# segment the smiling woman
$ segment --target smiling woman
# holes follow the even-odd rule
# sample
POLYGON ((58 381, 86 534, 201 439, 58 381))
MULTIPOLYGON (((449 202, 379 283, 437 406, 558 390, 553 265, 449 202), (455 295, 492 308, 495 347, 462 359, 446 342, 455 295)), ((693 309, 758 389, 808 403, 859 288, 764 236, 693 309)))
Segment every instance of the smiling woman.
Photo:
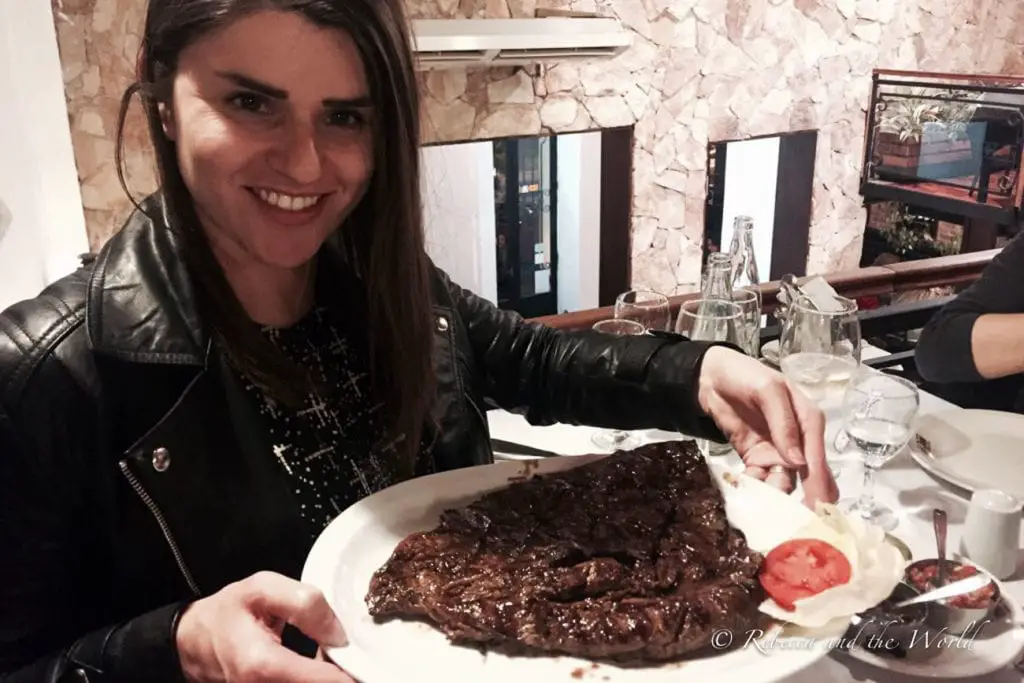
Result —
POLYGON ((352 680, 334 665, 310 657, 318 645, 340 645, 345 634, 322 594, 296 580, 314 540, 340 511, 378 491, 417 476, 493 462, 483 405, 525 413, 534 424, 564 422, 625 429, 659 428, 719 440, 728 434, 746 463, 763 469, 785 464, 789 483, 800 472, 809 501, 836 497, 824 460, 822 417, 774 371, 730 348, 672 337, 566 333, 528 322, 455 284, 425 253, 419 165, 419 106, 402 0, 149 0, 137 82, 123 98, 121 134, 132 97, 140 93, 158 163, 160 191, 146 199, 94 260, 0 317, 0 680, 347 682, 352 680))

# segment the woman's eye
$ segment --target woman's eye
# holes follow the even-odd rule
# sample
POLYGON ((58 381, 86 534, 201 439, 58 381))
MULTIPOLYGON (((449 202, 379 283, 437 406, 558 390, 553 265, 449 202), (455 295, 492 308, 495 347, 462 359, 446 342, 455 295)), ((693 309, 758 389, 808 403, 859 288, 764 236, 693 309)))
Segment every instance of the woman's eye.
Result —
POLYGON ((229 98, 229 103, 238 109, 244 111, 256 113, 263 113, 266 109, 266 105, 265 98, 259 95, 251 93, 240 93, 229 98))
POLYGON ((354 111, 336 111, 329 114, 328 119, 330 125, 335 126, 352 128, 362 126, 365 122, 365 118, 361 113, 354 111))

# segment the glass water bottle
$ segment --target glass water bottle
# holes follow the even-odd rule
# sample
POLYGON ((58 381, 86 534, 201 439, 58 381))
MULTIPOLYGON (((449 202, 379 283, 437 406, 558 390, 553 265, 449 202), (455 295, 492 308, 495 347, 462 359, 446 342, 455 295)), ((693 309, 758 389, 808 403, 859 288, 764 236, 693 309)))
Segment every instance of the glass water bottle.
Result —
POLYGON ((731 259, 732 269, 731 283, 733 293, 744 289, 753 293, 756 309, 753 317, 755 329, 751 329, 750 354, 756 357, 760 355, 760 344, 759 340, 760 330, 764 323, 761 312, 763 310, 761 292, 759 287, 760 281, 753 239, 753 221, 751 217, 740 215, 734 221, 734 227, 729 254, 731 259))

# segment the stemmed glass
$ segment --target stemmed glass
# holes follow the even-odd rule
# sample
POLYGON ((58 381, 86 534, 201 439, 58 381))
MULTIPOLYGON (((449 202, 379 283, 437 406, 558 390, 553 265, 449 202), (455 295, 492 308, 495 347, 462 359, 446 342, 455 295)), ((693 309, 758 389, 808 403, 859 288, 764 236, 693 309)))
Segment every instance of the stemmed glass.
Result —
POLYGON ((648 330, 669 331, 670 307, 668 298, 664 295, 647 289, 636 289, 622 293, 617 297, 614 308, 614 317, 618 319, 632 320, 641 324, 648 330))
POLYGON ((780 367, 787 378, 824 409, 839 406, 850 380, 860 366, 861 352, 861 334, 856 301, 837 296, 835 310, 819 310, 802 298, 790 306, 780 334, 780 367))
POLYGON ((760 354, 761 307, 759 290, 746 287, 742 287, 733 290, 732 301, 740 307, 743 324, 741 330, 740 347, 751 357, 758 358, 760 354))
MULTIPOLYGON (((790 383, 798 388, 825 412, 834 412, 841 407, 845 391, 860 367, 861 355, 861 330, 855 301, 837 295, 830 310, 819 310, 802 297, 789 305, 781 329, 779 345, 780 368, 790 383)), ((830 459, 829 464, 834 474, 838 475, 840 468, 836 462, 830 459)), ((826 443, 831 444, 837 437, 834 429, 826 437, 826 443)))
MULTIPOLYGON (((742 349, 749 340, 749 321, 745 320, 743 310, 739 304, 722 299, 700 299, 687 301, 681 304, 675 328, 676 332, 695 341, 716 341, 730 343, 742 349)), ((732 448, 727 444, 713 443, 707 440, 698 440, 699 450, 707 455, 723 455, 731 452, 732 448)))
POLYGON ((744 340, 746 323, 742 308, 735 302, 722 299, 702 299, 689 300, 681 303, 675 326, 675 332, 695 341, 717 341, 731 343, 745 350, 744 340))
POLYGON ((859 498, 841 500, 838 508, 856 515, 888 532, 897 527, 897 519, 893 510, 875 501, 873 488, 875 472, 889 461, 905 447, 913 435, 913 424, 920 407, 920 392, 913 383, 902 378, 865 368, 852 381, 843 401, 843 423, 850 440, 860 451, 864 466, 864 484, 859 498))
MULTIPOLYGON (((639 445, 639 439, 630 432, 623 430, 603 430, 593 435, 592 440, 595 445, 606 450, 619 450, 632 448, 639 445)), ((594 324, 592 329, 597 332, 618 336, 636 335, 643 335, 647 333, 647 328, 642 324, 634 320, 615 318, 600 321, 594 324)))

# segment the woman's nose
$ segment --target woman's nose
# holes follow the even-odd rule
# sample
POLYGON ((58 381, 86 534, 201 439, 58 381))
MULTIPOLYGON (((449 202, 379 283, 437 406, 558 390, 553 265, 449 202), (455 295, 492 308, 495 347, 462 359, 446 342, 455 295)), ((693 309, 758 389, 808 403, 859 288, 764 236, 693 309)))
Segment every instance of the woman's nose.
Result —
POLYGON ((322 172, 322 167, 315 129, 308 126, 296 126, 282 133, 281 140, 274 150, 272 165, 277 171, 287 176, 297 184, 310 184, 320 179, 322 172))

